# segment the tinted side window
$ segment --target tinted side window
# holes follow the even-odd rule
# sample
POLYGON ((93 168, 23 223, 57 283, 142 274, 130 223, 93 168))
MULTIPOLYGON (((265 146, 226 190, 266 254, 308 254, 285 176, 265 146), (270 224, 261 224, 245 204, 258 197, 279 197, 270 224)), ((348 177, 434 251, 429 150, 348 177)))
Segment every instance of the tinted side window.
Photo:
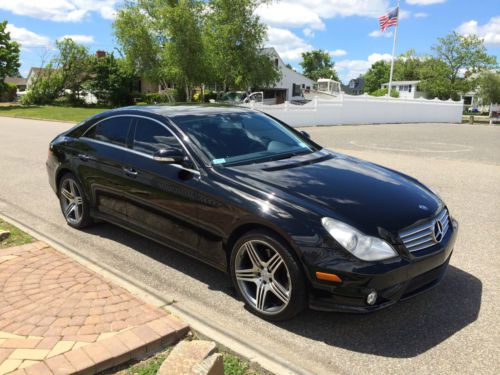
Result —
POLYGON ((115 117, 101 122, 89 130, 85 135, 86 137, 95 139, 101 141, 110 143, 122 146, 125 146, 130 123, 131 119, 130 117, 115 117))
POLYGON ((152 155, 157 151, 162 149, 175 148, 181 149, 181 145, 171 132, 163 126, 155 122, 142 118, 137 120, 133 145, 134 150, 152 155))

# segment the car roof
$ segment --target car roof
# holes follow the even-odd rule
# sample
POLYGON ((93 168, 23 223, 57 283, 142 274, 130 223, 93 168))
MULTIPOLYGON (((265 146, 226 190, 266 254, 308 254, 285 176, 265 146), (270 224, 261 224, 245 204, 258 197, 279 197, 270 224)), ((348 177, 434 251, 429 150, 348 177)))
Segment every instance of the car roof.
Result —
POLYGON ((247 108, 223 104, 162 104, 160 105, 132 106, 119 108, 106 112, 107 115, 113 115, 123 111, 127 111, 127 114, 132 114, 133 112, 142 113, 149 113, 159 115, 170 118, 174 118, 178 116, 191 115, 189 114, 204 115, 222 114, 231 113, 243 113, 253 111, 247 108))

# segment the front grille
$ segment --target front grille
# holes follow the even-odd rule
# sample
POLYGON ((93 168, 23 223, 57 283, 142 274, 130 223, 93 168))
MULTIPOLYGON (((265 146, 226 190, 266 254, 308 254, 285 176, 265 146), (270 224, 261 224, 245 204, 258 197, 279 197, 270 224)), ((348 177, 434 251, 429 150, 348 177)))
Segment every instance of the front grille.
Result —
POLYGON ((449 228, 449 218, 447 210, 443 209, 435 218, 425 224, 406 230, 400 232, 400 237, 403 243, 408 250, 408 251, 413 252, 421 250, 432 246, 440 242, 445 236, 449 228), (435 226, 438 221, 440 221, 442 225, 442 234, 436 241, 435 232, 435 226))

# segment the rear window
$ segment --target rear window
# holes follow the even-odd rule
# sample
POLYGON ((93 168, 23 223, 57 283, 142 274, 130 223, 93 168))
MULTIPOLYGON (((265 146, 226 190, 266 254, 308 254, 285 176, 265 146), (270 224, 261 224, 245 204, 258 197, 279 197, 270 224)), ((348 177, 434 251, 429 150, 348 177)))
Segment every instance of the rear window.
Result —
POLYGON ((124 117, 116 117, 105 120, 99 123, 91 128, 85 133, 85 137, 91 138, 97 140, 104 142, 122 146, 125 146, 127 142, 127 137, 131 120, 131 117, 122 116, 124 117))

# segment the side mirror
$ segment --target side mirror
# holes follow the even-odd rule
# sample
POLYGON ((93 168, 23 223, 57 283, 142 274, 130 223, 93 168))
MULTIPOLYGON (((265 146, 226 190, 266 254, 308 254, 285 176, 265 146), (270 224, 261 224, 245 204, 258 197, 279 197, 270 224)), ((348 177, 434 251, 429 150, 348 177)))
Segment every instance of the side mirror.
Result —
POLYGON ((309 133, 305 131, 301 131, 301 134, 305 136, 305 137, 309 139, 311 138, 309 133))
POLYGON ((171 148, 167 149, 161 149, 157 151, 153 154, 153 160, 160 163, 173 164, 178 164, 182 163, 184 159, 184 155, 182 151, 179 149, 174 148, 171 148))

